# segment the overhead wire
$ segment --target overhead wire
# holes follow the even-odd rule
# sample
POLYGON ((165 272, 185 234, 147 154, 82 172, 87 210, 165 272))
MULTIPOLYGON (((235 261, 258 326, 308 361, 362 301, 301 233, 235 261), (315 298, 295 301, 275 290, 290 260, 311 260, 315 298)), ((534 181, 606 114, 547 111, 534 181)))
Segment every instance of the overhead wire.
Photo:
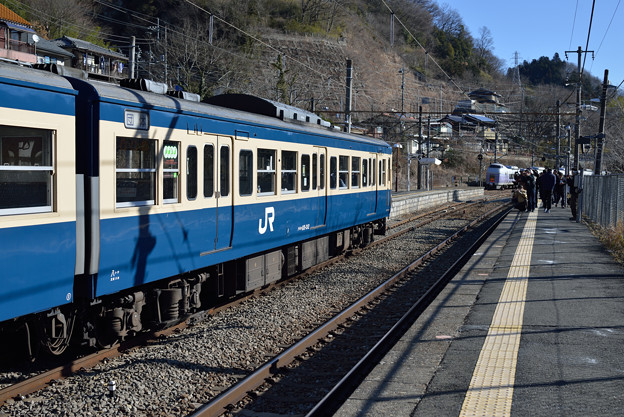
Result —
POLYGON ((576 4, 573 21, 572 28, 572 32, 570 37, 570 41, 569 48, 567 49, 571 49, 575 26, 577 13, 578 9, 578 0, 576 0, 576 4))
POLYGON ((588 32, 585 50, 585 53, 583 61, 582 67, 580 70, 580 74, 581 78, 582 78, 584 71, 585 63, 586 61, 590 38, 594 12, 595 8, 595 0, 592 1, 592 6, 589 24, 588 32))

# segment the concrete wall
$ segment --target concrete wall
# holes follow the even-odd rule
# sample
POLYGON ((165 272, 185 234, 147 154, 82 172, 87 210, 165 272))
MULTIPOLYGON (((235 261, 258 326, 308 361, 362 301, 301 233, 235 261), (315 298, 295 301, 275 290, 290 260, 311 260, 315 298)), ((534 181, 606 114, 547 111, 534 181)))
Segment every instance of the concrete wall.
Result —
POLYGON ((475 199, 484 195, 484 189, 479 186, 474 188, 468 188, 441 190, 407 193, 393 194, 392 199, 392 206, 390 216, 391 219, 399 218, 409 213, 452 202, 463 201, 475 199))

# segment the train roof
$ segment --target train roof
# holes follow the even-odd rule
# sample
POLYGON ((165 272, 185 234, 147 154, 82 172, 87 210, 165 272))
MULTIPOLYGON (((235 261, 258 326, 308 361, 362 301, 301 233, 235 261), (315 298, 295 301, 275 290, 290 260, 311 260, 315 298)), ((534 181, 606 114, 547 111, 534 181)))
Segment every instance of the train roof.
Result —
POLYGON ((41 71, 12 62, 0 61, 0 77, 14 80, 21 84, 28 86, 37 84, 37 87, 46 86, 53 90, 63 90, 64 93, 70 93, 75 94, 74 90, 70 82, 62 76, 55 74, 51 72, 41 71))
MULTIPOLYGON (((182 99, 177 97, 124 87, 102 81, 88 80, 84 82, 91 86, 102 100, 120 104, 127 103, 133 103, 141 107, 159 108, 175 112, 184 112, 205 115, 218 118, 234 120, 240 123, 264 126, 286 130, 294 130, 308 134, 327 137, 387 148, 391 147, 384 141, 370 137, 344 133, 331 128, 295 120, 291 121, 282 120, 276 116, 272 117, 266 113, 254 113, 239 109, 234 109, 213 104, 182 99)), ((301 114, 309 113, 301 109, 301 114)), ((264 100, 255 97, 256 100, 264 100)), ((289 106, 292 110, 295 107, 289 106)), ((231 101, 232 97, 227 100, 231 101)))

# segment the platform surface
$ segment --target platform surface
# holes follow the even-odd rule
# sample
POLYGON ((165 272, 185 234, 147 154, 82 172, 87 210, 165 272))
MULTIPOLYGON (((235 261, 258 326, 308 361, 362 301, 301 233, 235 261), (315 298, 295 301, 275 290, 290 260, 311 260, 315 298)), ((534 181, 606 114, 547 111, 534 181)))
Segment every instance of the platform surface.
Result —
POLYGON ((554 206, 548 214, 539 209, 531 213, 512 211, 429 308, 378 365, 335 415, 340 417, 355 416, 624 416, 624 268, 612 258, 584 224, 570 221, 570 210, 554 206))

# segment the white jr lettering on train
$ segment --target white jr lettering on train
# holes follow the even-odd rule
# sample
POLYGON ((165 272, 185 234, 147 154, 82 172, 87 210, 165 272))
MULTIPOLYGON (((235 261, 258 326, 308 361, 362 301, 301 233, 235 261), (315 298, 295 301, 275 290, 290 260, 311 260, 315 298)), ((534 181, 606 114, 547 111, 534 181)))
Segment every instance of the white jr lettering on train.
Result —
POLYGON ((265 234, 267 227, 269 228, 272 233, 273 231, 273 224, 275 216, 275 212, 274 207, 265 207, 264 227, 262 219, 259 219, 259 229, 258 229, 260 234, 265 234))

